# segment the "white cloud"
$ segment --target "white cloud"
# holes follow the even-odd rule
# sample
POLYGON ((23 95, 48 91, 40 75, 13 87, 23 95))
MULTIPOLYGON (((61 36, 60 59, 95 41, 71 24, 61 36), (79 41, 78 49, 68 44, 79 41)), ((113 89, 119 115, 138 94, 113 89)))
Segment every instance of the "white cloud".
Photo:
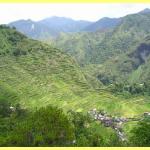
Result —
POLYGON ((94 4, 83 3, 79 4, 75 3, 76 4, 69 3, 71 4, 62 3, 52 4, 54 3, 45 4, 33 3, 35 4, 30 3, 30 4, 25 3, 24 5, 23 3, 17 4, 2 4, 1 2, 0 7, 0 24, 4 23, 8 23, 19 19, 31 19, 36 21, 47 17, 54 16, 61 16, 68 17, 79 20, 88 20, 95 21, 103 17, 120 17, 126 15, 130 13, 135 13, 142 10, 146 8, 150 8, 150 4, 102 4, 92 3, 94 4))

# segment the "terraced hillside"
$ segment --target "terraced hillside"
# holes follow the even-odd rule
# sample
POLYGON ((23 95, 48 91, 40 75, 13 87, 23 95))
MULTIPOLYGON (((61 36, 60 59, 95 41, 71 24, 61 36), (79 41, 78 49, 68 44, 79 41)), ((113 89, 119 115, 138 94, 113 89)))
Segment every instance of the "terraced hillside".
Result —
MULTIPOLYGON (((78 66, 73 59, 59 50, 52 48, 47 45, 43 44, 40 42, 32 40, 27 38, 23 35, 17 32, 16 30, 3 27, 2 26, 0 30, 1 44, 1 55, 0 64, 1 72, 0 76, 1 84, 1 88, 4 91, 9 90, 16 94, 20 98, 24 104, 30 104, 30 106, 37 106, 34 103, 38 104, 38 100, 45 99, 52 99, 56 97, 58 99, 62 96, 63 98, 72 96, 70 95, 75 95, 83 89, 88 88, 88 86, 84 77, 78 66)), ((47 102, 43 101, 43 104, 47 105, 47 102)))
POLYGON ((95 91, 86 80, 84 75, 76 63, 70 56, 59 50, 50 46, 34 40, 29 39, 14 29, 11 29, 1 25, 0 30, 0 37, 1 41, 0 54, 0 91, 0 100, 9 100, 12 105, 16 102, 21 104, 22 106, 33 109, 50 104, 55 105, 61 107, 65 110, 70 110, 87 112, 89 110, 94 108, 103 109, 107 111, 111 114, 125 116, 133 116, 137 114, 140 114, 150 109, 150 105, 149 100, 141 96, 129 99, 125 99, 120 97, 113 96, 112 94, 105 91, 95 91))

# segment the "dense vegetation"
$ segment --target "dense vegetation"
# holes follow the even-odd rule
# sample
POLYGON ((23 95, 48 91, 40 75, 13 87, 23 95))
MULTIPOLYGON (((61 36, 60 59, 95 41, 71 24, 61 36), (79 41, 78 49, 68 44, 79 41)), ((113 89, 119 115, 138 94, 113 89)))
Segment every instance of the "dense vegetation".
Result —
POLYGON ((145 119, 138 123, 137 127, 133 128, 131 132, 132 134, 132 136, 130 138, 131 142, 131 146, 138 146, 141 147, 139 146, 149 147, 150 145, 150 141, 149 143, 150 139, 150 134, 149 136, 150 130, 150 118, 145 118, 145 119))
POLYGON ((130 140, 127 142, 121 142, 113 130, 105 127, 99 123, 92 120, 89 115, 84 115, 81 113, 76 113, 72 111, 68 111, 65 115, 62 110, 55 107, 48 106, 44 108, 40 108, 39 110, 35 110, 34 112, 30 112, 21 108, 19 104, 14 107, 10 107, 6 101, 3 102, 3 107, 0 107, 0 110, 3 115, 0 116, 0 122, 1 120, 0 129, 0 146, 31 146, 29 147, 36 146, 125 146, 129 145, 134 146, 150 146, 149 140, 150 142, 149 132, 150 128, 149 123, 149 118, 145 118, 141 123, 140 121, 136 127, 132 128, 131 133, 130 140), (142 140, 141 138, 142 135, 142 140))
POLYGON ((98 124, 93 123, 91 119, 87 116, 80 113, 68 112, 68 114, 64 114, 62 110, 55 107, 48 106, 45 108, 41 108, 33 112, 29 112, 26 110, 24 110, 18 105, 12 108, 13 107, 8 106, 7 102, 3 102, 4 106, 0 108, 1 113, 6 114, 0 117, 1 124, 0 127, 0 146, 110 146, 117 146, 120 142, 116 135, 112 130, 106 129, 102 126, 98 124), (101 130, 105 130, 106 134, 102 133, 101 130), (107 135, 107 140, 106 138, 107 135))

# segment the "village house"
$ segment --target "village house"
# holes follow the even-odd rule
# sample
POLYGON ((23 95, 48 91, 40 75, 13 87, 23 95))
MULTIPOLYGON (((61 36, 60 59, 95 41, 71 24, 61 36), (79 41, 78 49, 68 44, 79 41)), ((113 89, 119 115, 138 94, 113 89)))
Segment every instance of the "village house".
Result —
POLYGON ((150 116, 150 112, 144 112, 144 116, 150 116))

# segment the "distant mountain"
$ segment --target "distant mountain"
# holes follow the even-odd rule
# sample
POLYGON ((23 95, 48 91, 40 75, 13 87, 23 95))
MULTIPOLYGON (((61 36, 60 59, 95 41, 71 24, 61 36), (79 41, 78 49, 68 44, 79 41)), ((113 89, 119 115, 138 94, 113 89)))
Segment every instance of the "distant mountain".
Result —
POLYGON ((70 18, 62 17, 52 16, 54 17, 47 18, 40 21, 38 23, 42 24, 52 29, 54 29, 58 32, 77 32, 81 30, 92 23, 92 22, 82 20, 78 20, 76 21, 70 18))
MULTIPOLYGON (((74 20, 70 18, 53 16, 53 17, 46 18, 42 20, 36 22, 29 19, 27 20, 18 20, 9 24, 8 25, 12 27, 13 26, 17 28, 17 30, 25 34, 30 37, 35 39, 46 40, 51 39, 58 36, 61 32, 67 33, 80 32, 85 31, 83 32, 89 31, 87 32, 103 31, 107 31, 108 29, 112 29, 121 24, 122 20, 125 17, 117 18, 111 18, 105 17, 95 22, 93 22, 82 20, 74 20)), ((148 14, 150 13, 150 9, 147 8, 136 14, 148 14)))
POLYGON ((88 64, 99 64, 103 63, 110 58, 116 55, 127 52, 131 47, 138 43, 146 36, 150 33, 150 14, 141 14, 136 14, 128 15, 124 17, 123 16, 121 21, 117 26, 110 30, 106 30, 105 32, 96 31, 98 32, 91 32, 87 33, 85 32, 81 33, 69 34, 61 34, 55 41, 55 45, 59 48, 63 49, 76 58, 76 59, 81 65, 88 64))
POLYGON ((139 12, 141 14, 143 14, 150 13, 150 9, 148 8, 145 9, 139 12))
POLYGON ((90 24, 92 23, 88 21, 85 21, 81 20, 77 21, 73 20, 73 19, 61 17, 50 17, 36 22, 31 20, 20 20, 13 22, 9 23, 9 26, 13 26, 16 27, 17 30, 23 33, 32 38, 37 39, 47 39, 52 37, 56 37, 60 32, 77 32, 84 28, 90 24))
POLYGON ((104 30, 109 29, 115 27, 121 22, 121 18, 111 18, 105 17, 88 26, 83 30, 88 31, 93 31, 91 32, 99 30, 104 30))
POLYGON ((12 22, 8 25, 11 27, 16 27, 17 30, 30 37, 36 39, 45 39, 51 37, 49 36, 53 36, 57 34, 58 33, 54 30, 49 29, 48 27, 44 25, 37 22, 33 21, 29 19, 30 20, 20 20, 13 22, 12 22))
MULTIPOLYGON (((101 31, 114 28, 115 27, 121 23, 123 17, 119 18, 113 18, 106 17, 102 18, 86 27, 82 30, 87 31, 91 31, 89 32, 99 31, 97 30, 101 31)), ((150 9, 148 8, 145 9, 135 14, 146 14, 150 13, 150 9)))

